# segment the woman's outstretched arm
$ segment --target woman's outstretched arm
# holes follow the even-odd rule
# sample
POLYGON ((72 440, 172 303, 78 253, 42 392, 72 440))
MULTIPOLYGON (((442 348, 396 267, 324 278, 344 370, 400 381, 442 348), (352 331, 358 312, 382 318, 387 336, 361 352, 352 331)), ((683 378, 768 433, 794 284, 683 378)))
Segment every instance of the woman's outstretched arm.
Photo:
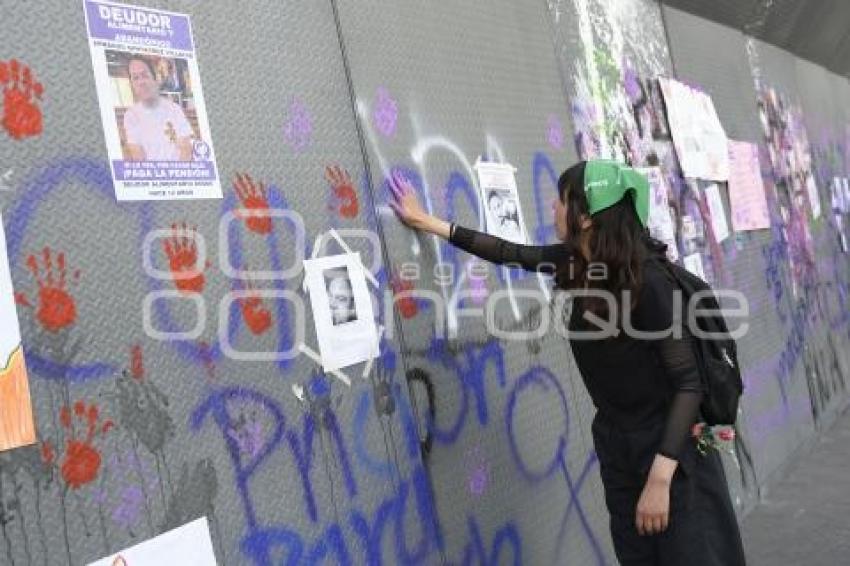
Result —
POLYGON ((493 263, 520 267, 528 271, 536 271, 549 274, 554 273, 558 266, 566 264, 571 261, 571 248, 565 243, 543 246, 533 246, 517 244, 497 237, 450 223, 429 214, 423 209, 411 184, 402 176, 393 173, 390 184, 395 199, 389 203, 403 223, 412 228, 444 238, 460 249, 493 263))

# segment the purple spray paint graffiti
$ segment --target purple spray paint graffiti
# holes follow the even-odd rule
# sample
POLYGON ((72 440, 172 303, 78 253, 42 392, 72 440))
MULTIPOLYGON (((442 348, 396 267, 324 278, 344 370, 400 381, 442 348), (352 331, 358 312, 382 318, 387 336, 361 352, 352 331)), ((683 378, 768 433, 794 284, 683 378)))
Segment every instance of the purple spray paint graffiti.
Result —
POLYGON ((297 151, 303 151, 310 145, 312 132, 312 119, 309 110, 303 102, 294 98, 290 105, 287 120, 284 126, 283 131, 284 138, 287 144, 297 151))
POLYGON ((396 101, 385 87, 378 87, 376 94, 376 101, 373 113, 373 119, 375 126, 380 133, 387 138, 391 138, 395 135, 397 124, 398 110, 396 101))

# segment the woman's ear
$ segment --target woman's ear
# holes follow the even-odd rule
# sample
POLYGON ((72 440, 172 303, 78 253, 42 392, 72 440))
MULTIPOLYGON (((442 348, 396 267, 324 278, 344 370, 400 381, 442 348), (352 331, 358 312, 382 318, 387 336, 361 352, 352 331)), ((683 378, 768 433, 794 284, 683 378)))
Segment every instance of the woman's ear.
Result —
POLYGON ((593 225, 592 220, 589 215, 583 214, 581 217, 581 229, 582 231, 589 230, 592 226, 593 225))

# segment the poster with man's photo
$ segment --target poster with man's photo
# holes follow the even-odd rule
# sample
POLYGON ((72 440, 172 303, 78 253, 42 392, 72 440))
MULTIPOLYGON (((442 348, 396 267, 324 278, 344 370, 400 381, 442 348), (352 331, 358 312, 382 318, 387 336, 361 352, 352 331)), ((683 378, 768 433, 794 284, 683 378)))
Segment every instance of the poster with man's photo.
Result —
POLYGON ((475 165, 479 179, 480 197, 482 201, 486 219, 486 229, 488 233, 518 244, 527 244, 527 235, 516 183, 514 168, 508 164, 484 162, 479 162, 475 165))
POLYGON ((83 0, 93 68, 107 150, 117 199, 121 201, 221 198, 222 194, 188 15, 98 0, 83 0))
POLYGON ((378 335, 374 317, 372 303, 366 280, 366 272, 358 253, 352 253, 304 260, 305 280, 309 293, 322 365, 325 371, 337 370, 376 357, 378 335))

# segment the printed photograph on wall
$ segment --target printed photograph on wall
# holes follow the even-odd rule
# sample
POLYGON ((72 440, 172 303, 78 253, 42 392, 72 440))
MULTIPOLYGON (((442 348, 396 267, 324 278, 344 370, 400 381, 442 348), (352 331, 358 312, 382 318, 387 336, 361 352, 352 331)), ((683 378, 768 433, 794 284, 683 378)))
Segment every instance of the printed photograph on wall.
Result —
POLYGON ((2 216, 0 216, 0 451, 16 448, 36 443, 35 428, 26 367, 6 248, 5 234, 2 225, 2 216))
POLYGON ((305 282, 308 290, 322 365, 325 371, 336 370, 369 360, 377 355, 378 334, 373 312, 371 296, 367 285, 365 268, 362 264, 359 253, 350 253, 304 260, 305 282))
POLYGON ((117 199, 121 201, 221 198, 221 189, 189 19, 186 15, 96 0, 84 0, 90 49, 105 138, 117 199))
POLYGON ((518 244, 527 244, 527 237, 516 182, 514 168, 508 164, 479 162, 475 165, 478 175, 480 191, 480 196, 483 202, 487 229, 488 233, 518 244))
POLYGON ((130 52, 107 50, 106 54, 113 91, 115 120, 119 131, 123 158, 127 161, 188 161, 192 159, 192 140, 201 138, 188 73, 187 60, 178 58, 148 57, 130 52), (150 105, 151 99, 157 99, 154 107, 150 105))
POLYGON ((333 325, 336 326, 357 320, 357 313, 351 281, 347 267, 327 269, 323 274, 326 282, 329 305, 333 325))

